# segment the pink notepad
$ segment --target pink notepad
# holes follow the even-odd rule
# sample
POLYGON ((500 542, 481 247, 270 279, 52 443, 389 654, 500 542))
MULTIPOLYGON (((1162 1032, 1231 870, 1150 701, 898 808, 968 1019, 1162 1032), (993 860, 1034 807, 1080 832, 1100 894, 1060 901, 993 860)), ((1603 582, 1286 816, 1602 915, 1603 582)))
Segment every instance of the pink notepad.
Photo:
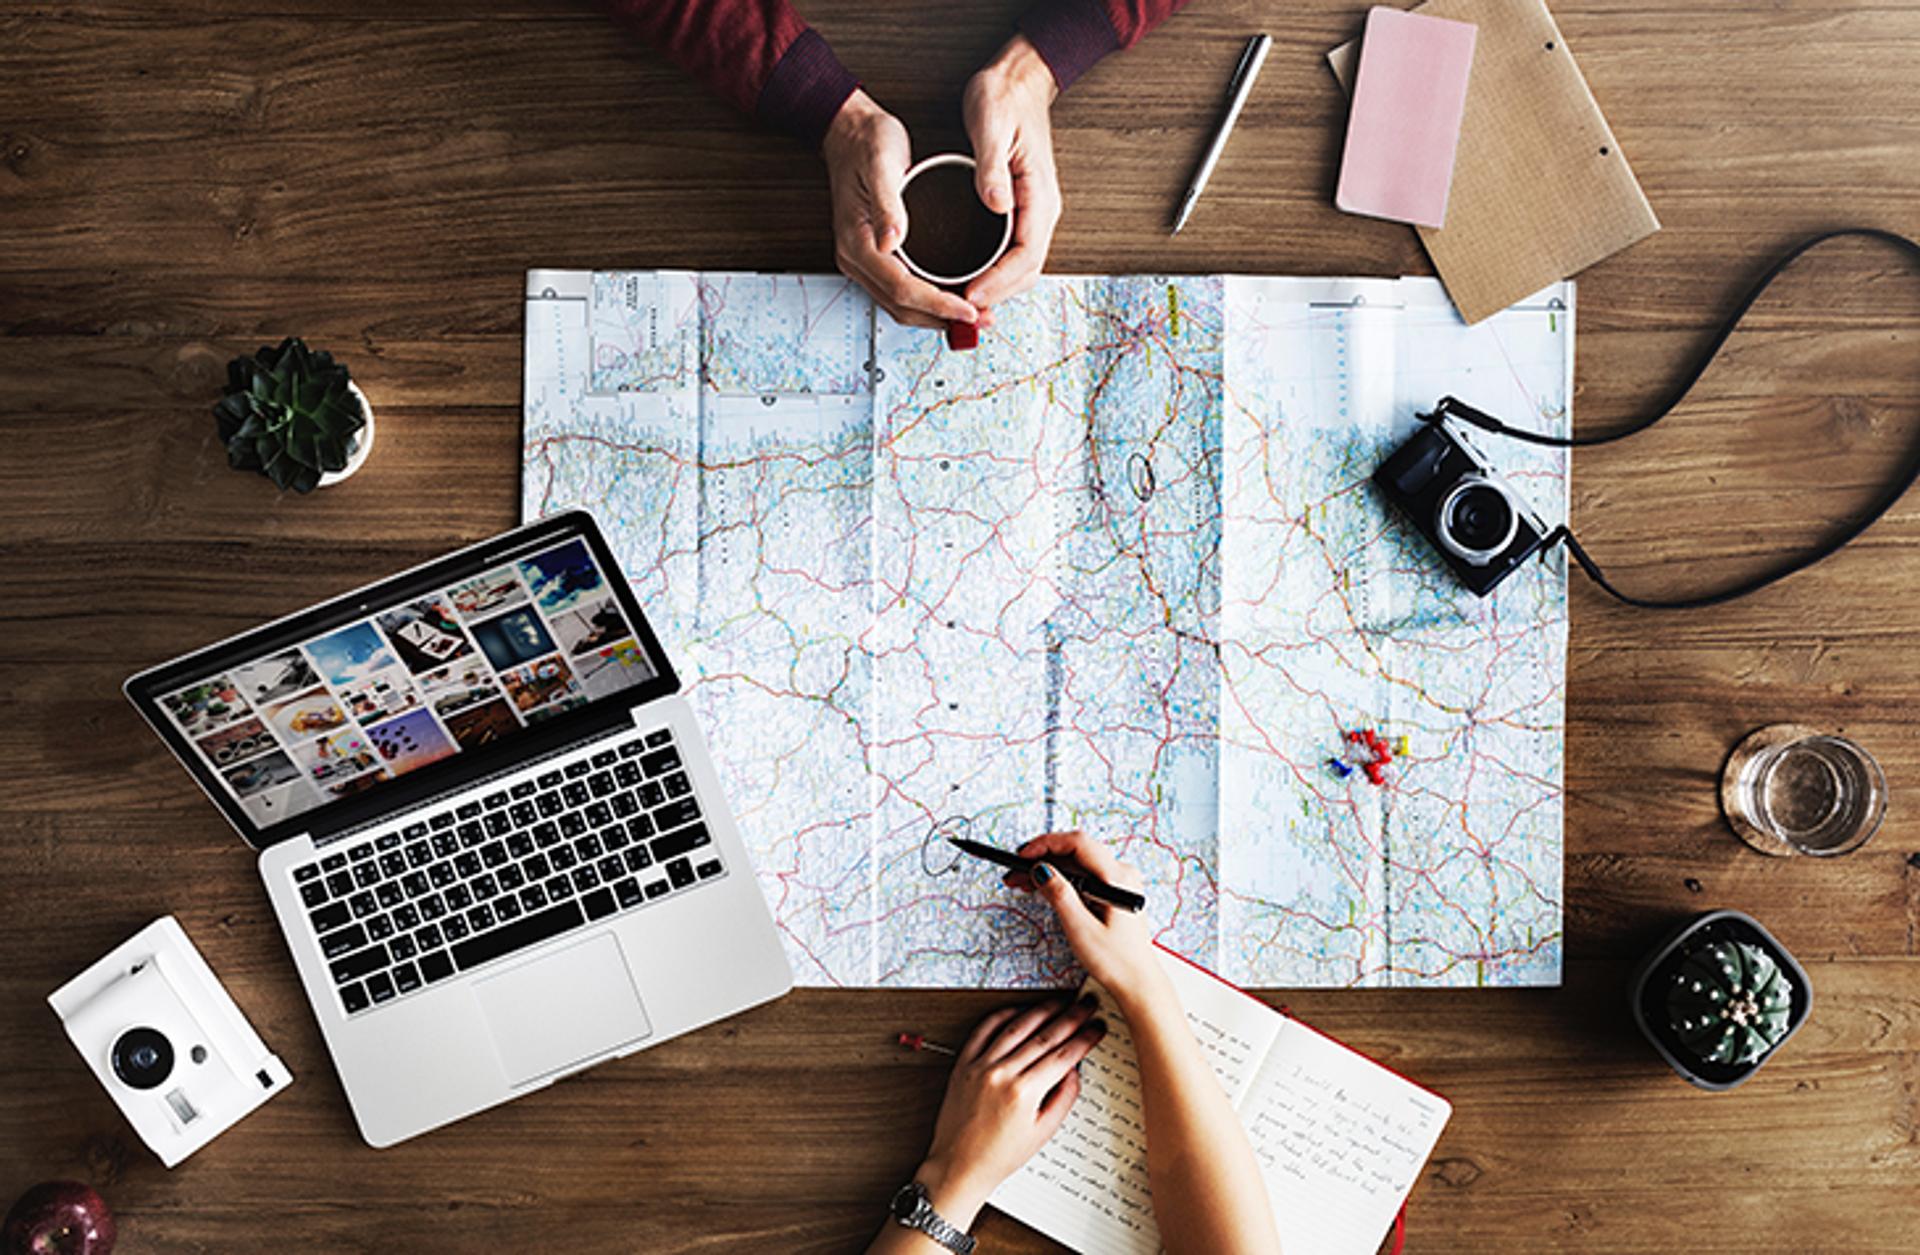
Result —
POLYGON ((1337 207, 1347 212, 1438 228, 1443 226, 1476 38, 1475 25, 1377 6, 1370 11, 1364 33, 1336 199, 1337 207))

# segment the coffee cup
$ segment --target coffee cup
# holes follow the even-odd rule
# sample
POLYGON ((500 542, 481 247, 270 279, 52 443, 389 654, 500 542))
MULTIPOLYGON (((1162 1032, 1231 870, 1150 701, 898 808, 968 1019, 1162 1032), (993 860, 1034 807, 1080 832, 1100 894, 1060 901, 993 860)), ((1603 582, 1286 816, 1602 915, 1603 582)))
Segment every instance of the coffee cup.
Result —
MULTIPOLYGON (((903 264, 915 275, 941 288, 958 291, 997 262, 1012 243, 1013 215, 992 210, 979 198, 975 180, 977 164, 972 157, 955 152, 930 156, 910 167, 903 179, 902 196, 907 218, 907 231, 896 251, 903 264)), ((971 324, 948 322, 947 339, 951 349, 973 348, 977 343, 977 329, 971 324)))

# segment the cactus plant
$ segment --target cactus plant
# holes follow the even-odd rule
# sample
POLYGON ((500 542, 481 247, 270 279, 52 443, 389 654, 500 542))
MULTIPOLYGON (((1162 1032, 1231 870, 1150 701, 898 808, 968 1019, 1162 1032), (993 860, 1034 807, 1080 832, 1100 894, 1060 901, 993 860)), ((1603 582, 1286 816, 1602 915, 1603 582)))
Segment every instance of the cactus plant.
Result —
POLYGON ((220 436, 227 447, 231 467, 262 472, 280 488, 306 493, 318 485, 323 474, 345 469, 368 420, 360 396, 352 389, 349 372, 326 352, 314 352, 299 338, 288 337, 277 348, 263 347, 256 353, 229 362, 229 385, 214 409, 220 436))
POLYGON ((1734 1065, 1754 1064, 1785 1038, 1791 1026, 1792 982, 1766 950, 1743 941, 1717 940, 1688 953, 1675 973, 1667 991, 1666 1006, 1671 1031, 1687 1049, 1706 1062, 1734 1065))

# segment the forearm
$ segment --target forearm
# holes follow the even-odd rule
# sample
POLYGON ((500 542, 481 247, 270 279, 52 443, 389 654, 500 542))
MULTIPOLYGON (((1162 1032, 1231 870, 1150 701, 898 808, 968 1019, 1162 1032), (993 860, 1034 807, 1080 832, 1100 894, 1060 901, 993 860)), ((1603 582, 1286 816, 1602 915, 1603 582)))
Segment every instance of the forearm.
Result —
POLYGON ((614 18, 660 50, 679 67, 742 110, 817 147, 834 113, 858 84, 822 38, 808 26, 788 0, 602 0, 614 18))
POLYGON ((1182 8, 1189 0, 1039 0, 1019 18, 1019 25, 1051 68, 1059 88, 1064 89, 1107 54, 1131 47, 1142 37, 1182 8))
POLYGON ((1229 1255, 1278 1252, 1279 1245, 1266 1187, 1240 1122, 1170 988, 1157 982, 1123 1005, 1138 1057, 1147 1134, 1148 1168, 1155 1218, 1169 1252, 1201 1251, 1229 1255))

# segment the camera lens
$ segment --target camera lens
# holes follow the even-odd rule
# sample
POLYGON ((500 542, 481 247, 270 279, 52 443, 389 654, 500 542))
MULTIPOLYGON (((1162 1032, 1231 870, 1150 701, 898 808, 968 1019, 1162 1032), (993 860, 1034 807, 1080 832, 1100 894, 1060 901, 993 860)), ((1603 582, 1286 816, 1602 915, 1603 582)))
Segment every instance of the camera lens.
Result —
POLYGON ((136 1089, 151 1089, 163 1083, 171 1073, 174 1061, 174 1052, 170 1042, 161 1032, 149 1027, 136 1027, 122 1034, 112 1047, 111 1060, 114 1072, 127 1085, 136 1089))
POLYGON ((1466 476, 1444 498, 1438 514, 1438 533, 1443 542, 1458 555, 1468 560, 1483 563, 1496 555, 1510 543, 1517 531, 1517 515, 1508 494, 1499 484, 1478 476, 1466 476))

